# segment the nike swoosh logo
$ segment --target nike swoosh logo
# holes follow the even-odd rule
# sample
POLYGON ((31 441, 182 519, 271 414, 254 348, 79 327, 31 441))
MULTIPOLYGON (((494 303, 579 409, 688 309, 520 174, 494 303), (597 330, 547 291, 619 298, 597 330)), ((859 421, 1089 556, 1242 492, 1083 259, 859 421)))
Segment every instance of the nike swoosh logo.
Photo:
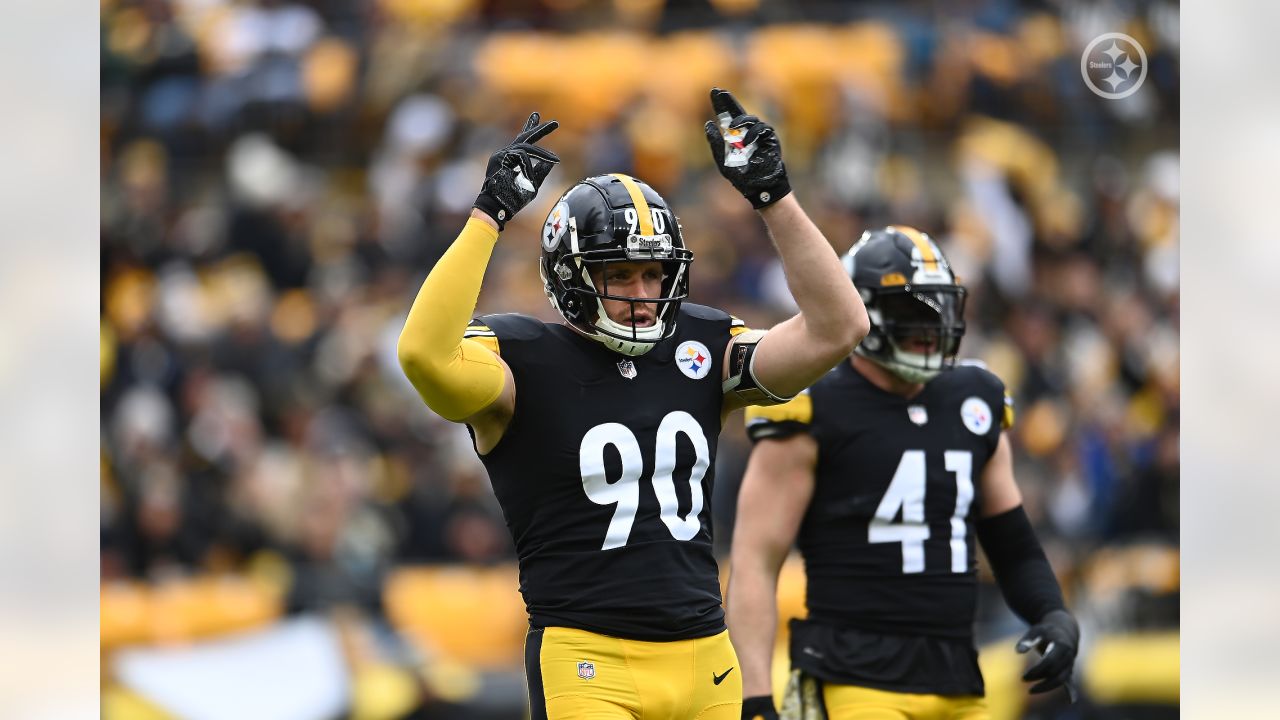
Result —
POLYGON ((713 683, 718 686, 732 671, 735 668, 731 666, 731 667, 722 674, 717 675, 713 673, 713 683))

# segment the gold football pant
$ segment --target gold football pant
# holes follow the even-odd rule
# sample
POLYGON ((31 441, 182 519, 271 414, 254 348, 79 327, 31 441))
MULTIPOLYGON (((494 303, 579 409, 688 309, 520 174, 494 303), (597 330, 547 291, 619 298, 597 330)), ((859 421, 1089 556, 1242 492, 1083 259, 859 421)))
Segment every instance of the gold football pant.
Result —
POLYGON ((780 715, 783 720, 987 720, 990 716, 985 699, 980 696, 948 696, 899 692, 822 682, 797 671, 792 673, 780 715))
POLYGON ((532 628, 526 638, 525 657, 533 720, 740 720, 742 695, 741 674, 727 631, 705 638, 664 642, 653 642, 619 639, 569 627, 532 628))

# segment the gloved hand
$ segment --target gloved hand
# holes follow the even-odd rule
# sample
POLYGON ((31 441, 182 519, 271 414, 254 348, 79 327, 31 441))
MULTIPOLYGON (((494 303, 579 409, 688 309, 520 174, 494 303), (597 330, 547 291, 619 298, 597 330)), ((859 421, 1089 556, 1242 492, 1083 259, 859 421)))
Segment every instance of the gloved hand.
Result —
POLYGON ((1031 627, 1016 644, 1017 653, 1025 653, 1035 647, 1042 655, 1041 659, 1022 675, 1024 681, 1041 681, 1029 689, 1032 694, 1043 693, 1066 683, 1074 701, 1074 689, 1069 685, 1079 644, 1079 627, 1073 616, 1065 610, 1055 610, 1048 613, 1037 623, 1031 627))
POLYGON ((540 186, 559 159, 555 153, 533 144, 559 127, 556 120, 541 125, 539 113, 534 112, 529 117, 523 129, 514 142, 491 155, 487 165, 485 182, 473 206, 487 214, 496 221, 500 228, 535 197, 540 186))
POLYGON ((765 695, 763 696, 756 696, 744 699, 742 706, 742 720, 778 720, 778 714, 775 708, 772 696, 765 695))
POLYGON ((705 133, 718 169, 723 176, 759 210, 775 202, 791 192, 776 133, 773 127, 753 115, 748 115, 745 110, 728 91, 713 87, 710 94, 712 105, 718 119, 705 124, 705 133))

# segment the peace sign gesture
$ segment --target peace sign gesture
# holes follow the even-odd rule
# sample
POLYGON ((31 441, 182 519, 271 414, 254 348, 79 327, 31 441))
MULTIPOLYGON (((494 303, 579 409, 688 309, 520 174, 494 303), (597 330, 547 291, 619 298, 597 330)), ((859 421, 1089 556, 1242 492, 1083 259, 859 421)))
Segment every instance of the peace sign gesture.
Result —
POLYGON ((558 127, 557 120, 541 123, 539 113, 533 111, 514 142, 491 155, 487 165, 484 185, 473 206, 487 214, 503 229, 507 221, 530 202, 553 167, 561 161, 556 154, 535 144, 558 127))

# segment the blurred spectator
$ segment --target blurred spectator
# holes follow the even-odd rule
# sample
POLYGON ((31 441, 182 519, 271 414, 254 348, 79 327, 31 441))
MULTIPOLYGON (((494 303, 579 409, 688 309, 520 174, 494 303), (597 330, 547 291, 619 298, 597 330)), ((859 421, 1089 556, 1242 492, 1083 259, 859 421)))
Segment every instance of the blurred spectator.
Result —
MULTIPOLYGON (((1106 545, 1153 537, 1176 546, 1178 525, 1178 10, 1175 2, 1072 3, 989 0, 957 4, 742 0, 695 2, 478 1, 107 0, 102 7, 102 328, 103 578, 141 578, 260 569, 264 557, 285 558, 291 612, 353 605, 377 614, 385 573, 403 562, 499 563, 513 559, 503 522, 465 432, 430 415, 396 366, 394 340, 420 281, 463 223, 490 152, 532 108, 563 123, 554 148, 563 158, 538 206, 514 220, 495 252, 477 313, 499 306, 552 318, 531 268, 538 248, 532 237, 560 187, 595 171, 637 172, 672 200, 697 259, 693 300, 731 309, 763 327, 791 311, 775 254, 752 211, 711 173, 700 133, 709 85, 726 84, 779 124, 794 185, 839 251, 868 227, 894 222, 918 225, 940 239, 970 291, 964 354, 984 360, 1013 390, 1020 416, 1013 432, 1019 480, 1060 570, 1070 574, 1106 545), (1079 76, 1079 52, 1092 37, 1114 29, 1130 33, 1146 46, 1150 76, 1131 102, 1105 102, 1088 93, 1079 76)), ((727 426, 716 512, 727 533, 746 446, 733 421, 727 426)))

